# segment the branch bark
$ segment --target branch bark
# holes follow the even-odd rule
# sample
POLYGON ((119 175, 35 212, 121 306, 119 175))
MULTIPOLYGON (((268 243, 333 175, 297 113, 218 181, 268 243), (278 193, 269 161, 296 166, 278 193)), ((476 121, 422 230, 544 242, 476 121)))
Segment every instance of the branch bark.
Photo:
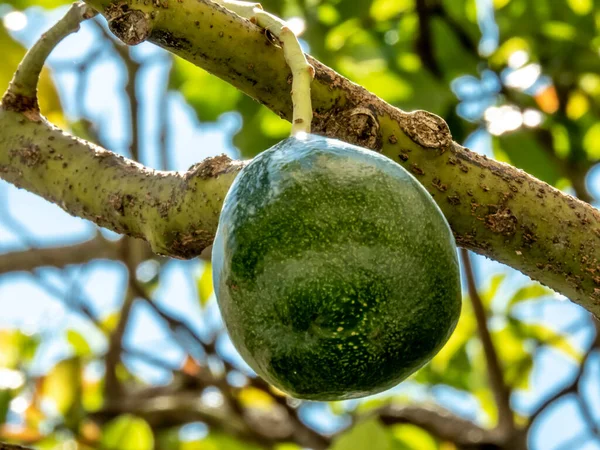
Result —
MULTIPOLYGON (((71 245, 55 247, 41 248, 37 248, 0 254, 0 275, 12 272, 29 272, 37 268, 45 266, 49 266, 57 268, 63 268, 70 265, 74 265, 83 264, 96 259, 121 260, 121 255, 120 251, 121 245, 121 241, 109 241, 100 235, 89 240, 71 245)), ((145 256, 150 257, 151 253, 145 256)))
MULTIPOLYGON (((459 245, 509 265, 556 290, 600 317, 600 213, 590 206, 510 166, 471 152, 453 142, 445 121, 425 111, 407 113, 395 108, 309 57, 317 72, 313 85, 314 131, 378 151, 403 165, 428 189, 449 221, 459 245)), ((13 111, 0 110, 0 177, 55 202, 71 213, 118 232, 146 239, 156 253, 183 258, 197 256, 212 241, 223 197, 242 165, 221 157, 208 160, 183 173, 153 171, 68 135, 41 119, 33 120, 13 111)), ((87 0, 88 4, 101 11, 108 20, 111 28, 125 43, 134 44, 149 40, 221 77, 287 119, 291 119, 290 75, 280 48, 269 43, 261 29, 209 0, 189 2, 162 2, 87 0)))

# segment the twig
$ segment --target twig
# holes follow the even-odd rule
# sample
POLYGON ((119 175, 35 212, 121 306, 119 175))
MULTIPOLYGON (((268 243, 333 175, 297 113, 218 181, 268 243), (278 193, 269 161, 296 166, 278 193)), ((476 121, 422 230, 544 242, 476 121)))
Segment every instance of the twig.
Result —
MULTIPOLYGON (((105 397, 112 399, 116 399, 124 393, 117 374, 117 366, 121 361, 122 341, 129 319, 132 308, 136 297, 131 289, 127 288, 125 297, 117 325, 110 336, 108 350, 105 356, 105 397)), ((135 276, 135 272, 129 274, 130 277, 135 276)))
POLYGON ((72 6, 62 19, 61 19, 37 41, 27 53, 18 68, 2 100, 3 108, 18 112, 30 112, 34 116, 39 115, 39 106, 37 98, 37 86, 40 75, 46 60, 55 47, 67 36, 77 31, 82 22, 95 16, 97 12, 92 8, 83 3, 78 2, 72 6))
POLYGON ((99 29, 107 41, 113 48, 120 57, 125 67, 127 75, 127 82, 125 87, 125 91, 130 107, 130 125, 131 131, 130 154, 131 158, 135 161, 139 161, 139 149, 140 134, 139 117, 139 102, 137 98, 136 89, 139 71, 142 65, 133 59, 131 47, 126 46, 116 42, 101 24, 97 24, 99 29))
POLYGON ((487 321, 487 315, 477 289, 472 266, 469 255, 467 250, 461 248, 461 255, 467 282, 469 296, 477 323, 479 336, 483 347, 486 363, 489 382, 494 395, 498 411, 498 429, 503 430, 507 435, 511 435, 515 429, 514 417, 510 404, 510 390, 504 380, 503 370, 488 328, 487 321))
POLYGON ((291 93, 293 108, 292 129, 291 134, 304 133, 310 133, 313 114, 311 96, 311 83, 315 75, 315 69, 308 62, 296 36, 283 20, 271 14, 264 11, 259 3, 234 0, 214 0, 218 3, 241 16, 253 22, 280 40, 283 48, 284 57, 292 73, 292 88, 291 93))
MULTIPOLYGON (((538 407, 529 417, 528 423, 526 427, 528 430, 532 426, 536 419, 553 403, 560 398, 571 393, 578 394, 578 387, 584 373, 586 365, 593 352, 600 346, 600 333, 598 333, 598 321, 593 318, 596 331, 596 335, 592 344, 586 353, 579 367, 579 369, 576 375, 571 382, 555 393, 543 401, 538 407)), ((584 408, 585 408, 585 405, 580 405, 584 408)), ((596 426, 591 429, 594 430, 596 426)))
POLYGON ((487 449, 501 448, 497 430, 486 430, 467 420, 458 417, 446 409, 436 406, 404 406, 388 405, 377 410, 371 414, 377 416, 386 425, 402 424, 407 423, 416 425, 439 439, 451 442, 461 448, 477 445, 487 449))
POLYGON ((28 447, 25 447, 18 445, 11 444, 5 443, 0 442, 0 450, 34 450, 28 447))
MULTIPOLYGON (((97 259, 116 260, 120 260, 120 254, 121 240, 117 241, 110 241, 106 239, 99 233, 94 237, 86 241, 77 244, 53 247, 37 247, 0 254, 0 275, 8 273, 22 271, 29 272, 35 269, 45 266, 55 267, 60 269, 70 265, 80 265, 97 259)), ((152 257, 155 255, 148 249, 147 257, 152 257)))

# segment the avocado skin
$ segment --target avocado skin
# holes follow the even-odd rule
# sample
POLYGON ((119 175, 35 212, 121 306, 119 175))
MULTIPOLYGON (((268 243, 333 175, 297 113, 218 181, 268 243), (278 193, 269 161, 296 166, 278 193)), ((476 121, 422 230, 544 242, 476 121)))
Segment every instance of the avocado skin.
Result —
POLYGON ((461 305, 460 275, 454 239, 445 218, 429 194, 404 168, 384 156, 339 141, 308 134, 305 139, 289 138, 260 154, 241 171, 225 198, 213 250, 213 278, 217 300, 227 330, 236 349, 254 371, 277 388, 296 398, 325 401, 359 398, 386 390, 396 385, 429 361, 448 340, 458 321, 461 305))

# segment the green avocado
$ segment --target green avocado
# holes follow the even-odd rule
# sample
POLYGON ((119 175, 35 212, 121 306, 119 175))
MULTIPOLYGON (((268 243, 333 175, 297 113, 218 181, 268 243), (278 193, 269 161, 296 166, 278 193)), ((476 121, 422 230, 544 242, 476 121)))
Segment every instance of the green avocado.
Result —
POLYGON ((448 340, 458 320, 461 306, 461 286, 455 243, 447 222, 429 194, 407 171, 391 160, 376 153, 335 140, 312 135, 301 138, 291 137, 259 155, 241 171, 226 196, 213 249, 213 278, 220 311, 233 344, 247 363, 255 372, 277 388, 296 398, 327 401, 364 397, 393 387, 429 361, 448 340))

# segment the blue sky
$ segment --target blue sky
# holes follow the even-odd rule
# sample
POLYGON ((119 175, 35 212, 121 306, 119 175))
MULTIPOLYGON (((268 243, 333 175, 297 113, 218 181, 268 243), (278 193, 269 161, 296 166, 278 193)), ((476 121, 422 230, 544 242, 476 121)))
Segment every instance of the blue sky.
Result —
MULTIPOLYGON (((0 277, 0 326, 14 326, 44 335, 44 345, 36 360, 35 370, 42 373, 70 352, 64 337, 64 330, 75 329, 84 334, 96 351, 102 351, 106 344, 100 334, 83 319, 71 311, 39 285, 31 274, 9 274, 0 277)), ((0 181, 0 198, 12 217, 19 222, 18 233, 0 216, 0 253, 22 249, 32 244, 38 246, 74 243, 90 238, 96 229, 88 222, 69 216, 57 207, 33 195, 0 181)), ((225 114, 215 124, 200 124, 179 93, 169 95, 168 114, 171 127, 169 142, 172 169, 183 170, 208 156, 225 153, 235 158, 239 154, 231 144, 232 135, 240 124, 237 114, 225 114)), ((127 114, 123 101, 124 73, 116 58, 108 51, 92 67, 85 96, 86 108, 111 150, 126 154, 129 138, 127 114)), ((45 269, 38 271, 39 276, 58 290, 84 299, 98 316, 105 316, 117 310, 121 301, 125 280, 123 267, 118 263, 96 262, 84 268, 70 268, 64 271, 45 269)), ((195 278, 204 266, 198 261, 172 261, 163 268, 160 287, 155 294, 158 302, 167 310, 188 319, 201 334, 206 336, 220 328, 220 319, 214 299, 202 310, 197 299, 195 278)), ((168 67, 163 51, 149 44, 142 44, 134 49, 137 60, 149 60, 142 72, 142 81, 138 88, 144 134, 141 157, 146 165, 157 167, 159 163, 157 147, 159 129, 157 125, 161 95, 168 67)), ((96 47, 97 30, 87 23, 78 34, 67 38, 51 56, 50 66, 60 67, 55 76, 67 117, 77 118, 77 105, 74 101, 77 75, 71 69, 96 47)), ((125 337, 127 347, 151 349, 166 361, 177 365, 185 355, 162 324, 144 305, 137 304, 125 337)), ((547 394, 569 380, 577 368, 565 356, 548 349, 537 357, 531 392, 514 395, 514 406, 521 411, 530 411, 547 394)), ((575 433, 584 425, 573 402, 566 399, 533 431, 533 449, 554 449, 556 444, 575 433)), ((587 321, 587 313, 556 295, 545 307, 522 311, 523 316, 539 320, 558 329, 587 321)), ((438 389, 428 392, 412 383, 404 383, 396 390, 423 399, 431 396, 470 419, 476 409, 473 400, 449 389, 438 389)), ((505 271, 509 277, 504 298, 528 280, 522 275, 482 257, 475 257, 474 262, 482 288, 493 274, 505 271)), ((28 26, 14 35, 28 46, 62 13, 34 9, 28 11, 28 26)), ((330 432, 346 424, 331 415, 323 404, 307 404, 302 418, 317 428, 330 432)), ((131 367, 149 382, 168 382, 168 374, 138 361, 128 360, 131 367)), ((600 420, 600 392, 593 381, 585 384, 595 418, 600 420)), ((480 131, 467 142, 474 151, 489 153, 489 134, 480 131)), ((586 349, 592 337, 590 327, 583 326, 571 336, 574 344, 586 349)), ((484 29, 485 49, 495 42, 494 27, 487 25, 489 18, 482 14, 480 20, 484 29)), ((594 357, 585 376, 590 380, 599 379, 600 359, 594 357)), ((227 338, 223 336, 218 343, 228 357, 240 362, 227 338)), ((593 171, 588 182, 593 193, 600 194, 599 172, 593 171)), ((581 449, 600 448, 597 444, 582 443, 581 449)))

